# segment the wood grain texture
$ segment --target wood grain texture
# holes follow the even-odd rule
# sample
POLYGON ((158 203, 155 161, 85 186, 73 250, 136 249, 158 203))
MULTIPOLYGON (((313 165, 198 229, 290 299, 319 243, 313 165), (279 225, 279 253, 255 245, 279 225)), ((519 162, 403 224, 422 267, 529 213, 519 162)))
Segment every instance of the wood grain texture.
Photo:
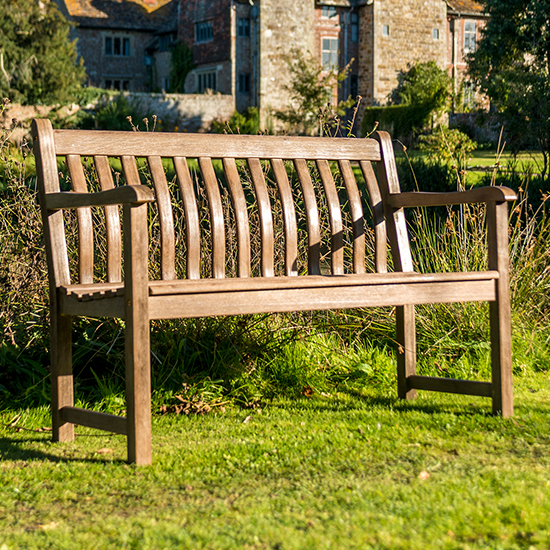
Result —
POLYGON ((261 274, 265 277, 272 277, 274 274, 274 235, 272 211, 269 195, 261 163, 258 158, 248 158, 248 164, 255 192, 260 224, 261 244, 261 274))
POLYGON ((452 205, 474 203, 501 202, 518 200, 515 192, 507 187, 499 186, 492 186, 456 192, 447 192, 443 193, 431 192, 416 192, 394 193, 389 195, 389 202, 393 208, 452 205))
POLYGON ((124 204, 125 293, 125 320, 126 324, 125 343, 127 420, 127 432, 128 461, 141 465, 150 464, 152 460, 151 439, 151 402, 149 305, 148 294, 148 233, 147 204, 131 206, 124 204))
POLYGON ((376 133, 380 143, 380 148, 382 160, 378 164, 378 173, 380 185, 380 189, 386 220, 386 225, 390 242, 393 260, 395 269, 399 271, 412 271, 414 270, 405 216, 403 208, 394 209, 389 202, 389 195, 400 193, 399 183, 392 142, 389 134, 380 131, 376 133))
MULTIPOLYGON (((107 280, 110 282, 118 282, 122 281, 121 263, 122 253, 122 243, 120 215, 118 205, 109 205, 104 207, 106 228, 107 252, 107 280)), ((93 159, 101 190, 106 191, 115 188, 108 157, 104 156, 97 156, 93 159)))
POLYGON ((271 164, 277 185, 280 198, 283 217, 283 224, 285 236, 285 276, 297 276, 298 242, 296 214, 292 192, 286 169, 283 161, 279 159, 272 159, 271 164))
POLYGON ((205 185, 208 199, 212 237, 212 273, 215 278, 225 278, 225 233, 223 207, 217 178, 213 167, 211 158, 201 157, 198 161, 205 185))
POLYGON ((331 273, 334 275, 339 275, 344 273, 344 249, 343 226, 341 206, 329 163, 325 160, 317 160, 316 164, 323 187, 327 203, 331 233, 331 273))
MULTIPOLYGON (((77 209, 78 236, 79 244, 78 262, 79 268, 79 281, 84 284, 93 282, 94 258, 94 239, 91 208, 87 207, 82 207, 77 209)), ((71 181, 72 188, 74 192, 84 194, 88 193, 86 180, 80 156, 70 155, 66 156, 66 163, 71 181)))
POLYGON ((250 276, 250 238, 249 221, 246 200, 235 160, 226 158, 223 162, 224 169, 229 187, 234 211, 237 237, 237 273, 238 277, 245 278, 250 276))
POLYGON ((166 133, 158 132, 153 133, 68 130, 55 130, 55 154, 62 156, 69 154, 83 155, 128 156, 149 156, 200 158, 198 157, 243 159, 250 158, 273 159, 277 158, 292 160, 297 158, 313 160, 319 159, 336 160, 380 160, 379 144, 374 140, 369 139, 269 136, 166 133))
POLYGON ((161 278, 165 280, 171 280, 175 278, 175 244, 174 221, 171 200, 168 185, 161 158, 157 156, 149 156, 147 159, 151 176, 154 184, 159 216, 159 221, 161 237, 161 278))
POLYGON ((512 358, 511 316, 510 303, 509 263, 508 240, 508 212, 507 203, 490 203, 487 208, 488 242, 489 253, 488 258, 489 269, 498 270, 499 278, 496 284, 496 300, 490 303, 490 324, 493 392, 493 413, 508 417, 513 415, 512 358))
POLYGON ((62 421, 101 430, 120 434, 127 435, 127 419, 123 417, 75 407, 65 406, 60 410, 62 421))
POLYGON ((371 162, 361 160, 360 165, 365 181, 367 187, 374 225, 375 237, 375 265, 376 271, 380 273, 387 272, 387 234, 384 205, 378 183, 371 162))
POLYGON ((142 185, 131 186, 127 185, 96 193, 85 193, 63 192, 49 193, 44 196, 44 203, 46 210, 53 211, 64 209, 72 209, 89 206, 100 206, 130 204, 139 204, 153 202, 155 199, 153 191, 149 188, 142 185))
MULTIPOLYGON (((346 190, 348 198, 351 217, 353 240, 353 273, 361 274, 365 272, 365 243, 364 216, 360 192, 351 165, 349 161, 339 161, 339 167, 346 190)), ((386 249, 386 239, 384 234, 383 244, 384 254, 386 249)))
POLYGON ((186 158, 182 157, 177 157, 173 159, 179 187, 182 196, 186 226, 186 248, 187 252, 186 265, 186 275, 188 279, 196 279, 200 278, 200 224, 196 197, 193 189, 193 185, 186 158))
POLYGON ((318 275, 321 273, 320 266, 320 257, 321 235, 320 228, 319 213, 311 176, 306 160, 296 159, 294 162, 303 197, 306 214, 307 231, 308 241, 308 274, 313 275, 318 275))

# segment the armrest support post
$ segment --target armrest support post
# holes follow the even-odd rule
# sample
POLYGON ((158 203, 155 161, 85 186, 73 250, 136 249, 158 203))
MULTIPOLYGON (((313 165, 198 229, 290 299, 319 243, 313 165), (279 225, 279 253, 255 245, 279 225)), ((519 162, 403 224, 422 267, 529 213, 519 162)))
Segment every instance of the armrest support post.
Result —
POLYGON ((125 296, 125 318, 126 322, 125 349, 128 451, 129 461, 139 464, 151 464, 151 415, 150 346, 148 298, 148 230, 147 203, 137 205, 124 205, 125 296))
POLYGON ((487 209, 488 241, 488 268, 499 272, 499 278, 495 281, 497 298, 495 302, 490 302, 490 321, 491 343, 493 388, 493 412, 508 417, 513 415, 511 322, 508 235, 508 207, 506 202, 497 203, 490 202, 487 209))

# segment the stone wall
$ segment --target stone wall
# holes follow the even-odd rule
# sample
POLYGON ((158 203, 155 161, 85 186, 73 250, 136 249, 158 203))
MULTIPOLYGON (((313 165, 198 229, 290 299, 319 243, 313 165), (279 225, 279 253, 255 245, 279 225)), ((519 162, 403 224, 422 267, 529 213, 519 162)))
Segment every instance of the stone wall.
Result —
POLYGON ((154 114, 161 122, 161 129, 177 129, 177 131, 197 132, 206 131, 210 128, 212 121, 217 119, 226 120, 230 118, 235 109, 235 100, 234 96, 215 93, 195 94, 136 94, 128 94, 129 99, 134 102, 146 113, 154 114))

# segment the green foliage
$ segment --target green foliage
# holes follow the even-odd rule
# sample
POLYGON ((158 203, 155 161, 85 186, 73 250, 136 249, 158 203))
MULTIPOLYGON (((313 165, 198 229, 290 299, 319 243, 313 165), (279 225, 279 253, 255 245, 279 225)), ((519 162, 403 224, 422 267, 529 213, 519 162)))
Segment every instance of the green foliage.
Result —
POLYGON ((0 94, 14 101, 25 104, 39 104, 66 103, 73 100, 85 77, 84 67, 77 62, 76 44, 68 39, 69 25, 61 14, 53 1, 47 0, 40 2, 33 0, 3 0, 0 6, 0 94))
POLYGON ((476 50, 469 57, 469 74, 473 81, 490 99, 505 121, 508 142, 516 151, 525 146, 536 145, 544 155, 543 177, 547 177, 550 154, 550 71, 548 51, 550 40, 550 27, 548 17, 550 10, 550 0, 485 0, 485 11, 490 15, 476 50))
POLYGON ((260 131, 260 121, 259 112, 256 107, 250 107, 242 114, 237 111, 236 110, 228 121, 213 120, 212 130, 216 133, 229 133, 242 134, 257 135, 260 131))
POLYGON ((110 98, 98 106, 93 117, 95 128, 106 130, 129 130, 133 127, 138 127, 144 119, 154 118, 147 113, 145 113, 123 94, 119 94, 113 98, 110 98))
POLYGON ((388 131, 396 138, 409 141, 417 135, 424 128, 429 125, 433 126, 435 121, 448 107, 450 102, 451 80, 446 71, 438 67, 434 60, 410 66, 406 71, 401 71, 398 75, 398 85, 391 94, 389 107, 377 107, 365 109, 365 115, 363 121, 362 134, 366 135, 373 126, 375 122, 379 123, 380 128, 388 131))
POLYGON ((444 126, 439 126, 430 134, 423 135, 419 137, 419 149, 428 152, 429 156, 439 162, 449 164, 461 174, 465 173, 471 153, 477 148, 477 144, 466 134, 457 129, 450 129, 444 126))
POLYGON ((187 44, 179 41, 173 47, 171 51, 170 93, 185 93, 185 81, 189 72, 193 70, 195 66, 193 60, 192 51, 187 44))
POLYGON ((422 104, 410 105, 391 105, 383 107, 369 107, 365 108, 363 117, 361 134, 366 137, 375 126, 382 130, 388 131, 394 138, 409 141, 411 137, 417 135, 422 129, 431 116, 432 110, 430 106, 422 104))
POLYGON ((390 103, 396 105, 422 105, 429 106, 432 111, 442 112, 449 106, 451 86, 451 80, 446 70, 442 69, 434 61, 422 62, 409 67, 406 71, 400 71, 397 77, 398 81, 398 85, 393 91, 390 99, 390 103))
POLYGON ((349 98, 334 105, 332 97, 335 87, 347 77, 349 66, 339 71, 333 70, 328 71, 320 65, 317 59, 308 52, 307 54, 297 49, 293 49, 285 58, 290 76, 290 84, 284 87, 289 94, 288 109, 275 111, 275 117, 286 124, 289 132, 307 135, 329 133, 339 124, 339 118, 345 115, 347 109, 351 108, 356 103, 355 99, 349 98))

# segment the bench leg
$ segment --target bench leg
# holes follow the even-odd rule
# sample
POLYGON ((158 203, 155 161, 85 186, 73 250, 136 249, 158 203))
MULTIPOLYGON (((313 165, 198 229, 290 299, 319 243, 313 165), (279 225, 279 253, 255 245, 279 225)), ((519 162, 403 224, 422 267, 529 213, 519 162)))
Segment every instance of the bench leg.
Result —
POLYGON ((147 248, 148 244, 147 231, 147 203, 135 207, 124 205, 125 286, 125 318, 126 324, 125 345, 128 461, 141 465, 149 465, 152 461, 151 436, 151 386, 150 363, 150 327, 148 311, 148 269, 147 248))
POLYGON ((397 306, 396 313, 397 359, 398 391, 398 397, 404 399, 415 399, 417 395, 416 390, 408 388, 407 377, 416 374, 416 341, 415 314, 414 305, 409 305, 405 306, 397 306))
POLYGON ((127 323, 126 332, 126 388, 127 410, 127 422, 128 432, 127 436, 128 454, 128 461, 141 465, 148 465, 152 462, 151 439, 151 409, 150 350, 150 344, 149 323, 147 319, 132 323, 127 323))
POLYGON ((498 270, 500 275, 496 282, 496 302, 490 302, 491 359, 492 365, 492 383, 493 413, 508 417, 513 416, 512 363, 511 323, 508 239, 508 203, 489 203, 487 209, 488 240, 489 252, 488 257, 489 269, 498 270))
POLYGON ((71 316, 59 315, 52 310, 51 325, 50 329, 51 379, 52 413, 52 435, 54 441, 72 441, 74 437, 74 424, 63 422, 60 411, 64 406, 74 406, 74 391, 72 365, 72 351, 71 316))

